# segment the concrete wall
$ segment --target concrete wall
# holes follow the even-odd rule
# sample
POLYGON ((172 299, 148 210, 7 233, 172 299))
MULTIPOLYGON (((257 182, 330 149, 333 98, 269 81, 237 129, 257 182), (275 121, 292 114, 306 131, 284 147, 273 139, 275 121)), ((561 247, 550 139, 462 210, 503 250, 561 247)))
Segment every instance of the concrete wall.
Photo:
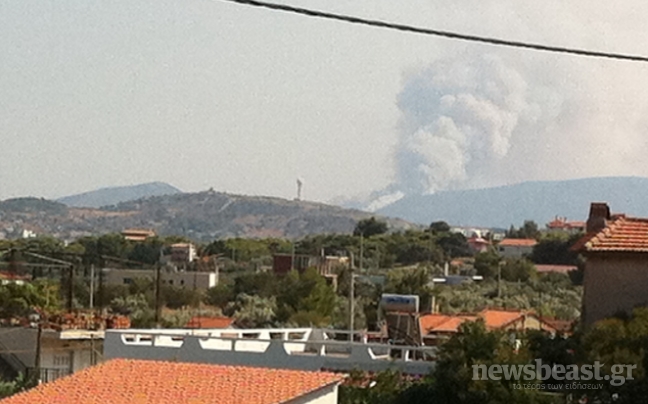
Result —
POLYGON ((529 255, 533 252, 533 246, 502 246, 498 246, 498 251, 500 255, 506 258, 520 258, 529 255))
POLYGON ((101 353, 103 350, 103 340, 98 340, 92 341, 88 340, 78 341, 60 340, 58 339, 42 338, 40 367, 46 368, 67 369, 73 372, 77 372, 86 368, 101 360, 101 353), (62 358, 68 357, 67 362, 62 358))
POLYGON ((630 313, 635 306, 648 306, 648 255, 639 253, 635 254, 590 254, 587 258, 584 276, 583 312, 582 318, 585 325, 590 325, 603 318, 612 316, 621 311, 630 313))
POLYGON ((358 343, 324 340, 317 340, 307 337, 301 340, 261 339, 250 337, 237 338, 236 333, 241 332, 248 334, 249 330, 214 330, 210 337, 188 334, 193 330, 181 330, 186 334, 168 333, 163 330, 107 330, 105 336, 104 355, 106 359, 119 358, 158 360, 175 360, 185 362, 210 363, 215 364, 303 370, 317 370, 326 369, 340 371, 350 371, 356 368, 375 372, 391 369, 398 369, 410 374, 428 374, 434 366, 435 349, 430 347, 400 346, 382 344, 358 343), (416 360, 416 356, 426 356, 429 360, 416 360), (390 351, 394 356, 390 357, 390 351))
MULTIPOLYGON (((212 272, 169 272, 163 269, 160 276, 162 284, 189 288, 206 289, 216 286, 218 281, 218 277, 216 273, 212 272)), ((155 279, 156 274, 155 270, 142 270, 120 269, 107 269, 105 277, 105 282, 109 285, 120 285, 129 284, 133 280, 139 278, 155 279)))

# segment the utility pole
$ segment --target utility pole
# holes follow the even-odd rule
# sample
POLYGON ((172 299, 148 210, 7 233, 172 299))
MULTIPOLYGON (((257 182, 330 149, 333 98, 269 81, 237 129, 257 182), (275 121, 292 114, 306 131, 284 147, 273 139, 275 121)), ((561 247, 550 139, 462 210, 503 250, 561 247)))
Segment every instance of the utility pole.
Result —
POLYGON ((155 319, 156 327, 160 329, 160 295, 161 273, 161 266, 159 261, 156 266, 156 274, 155 297, 155 319))
POLYGON ((354 341, 354 315, 355 311, 354 298, 354 257, 353 252, 350 252, 350 261, 349 270, 350 276, 349 299, 349 341, 352 342, 354 341))
POLYGON ((295 244, 293 241, 292 245, 291 254, 291 273, 295 268, 295 244))
POLYGON ((161 264, 159 259, 156 265, 156 273, 155 296, 155 319, 156 327, 160 329, 160 296, 161 274, 161 264))
POLYGON ((361 274, 363 271, 363 233, 361 233, 360 236, 360 253, 359 268, 361 274))
POLYGON ((94 264, 91 264, 90 271, 90 289, 89 304, 89 308, 92 310, 94 307, 94 276, 95 278, 94 269, 94 264))
POLYGON ((68 289, 68 298, 67 305, 68 313, 71 313, 73 310, 74 287, 74 275, 75 269, 74 264, 71 264, 69 268, 68 289))
POLYGON ((501 261, 499 262, 498 263, 498 268, 497 287, 497 295, 499 299, 501 296, 501 274, 502 266, 503 262, 501 261))
POLYGON ((37 332, 36 350, 35 361, 35 373, 37 382, 40 384, 41 374, 40 370, 41 366, 41 356, 42 324, 43 322, 42 313, 39 313, 38 327, 37 332))

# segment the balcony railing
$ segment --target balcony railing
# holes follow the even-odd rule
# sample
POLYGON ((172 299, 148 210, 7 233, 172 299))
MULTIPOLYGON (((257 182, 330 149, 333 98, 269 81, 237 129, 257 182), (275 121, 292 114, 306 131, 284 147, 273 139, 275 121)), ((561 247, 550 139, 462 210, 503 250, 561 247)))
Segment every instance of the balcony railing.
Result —
POLYGON ((30 377, 37 378, 38 382, 42 383, 46 383, 51 382, 60 378, 71 374, 72 373, 69 369, 55 368, 41 368, 39 369, 33 368, 28 369, 28 373, 30 377))

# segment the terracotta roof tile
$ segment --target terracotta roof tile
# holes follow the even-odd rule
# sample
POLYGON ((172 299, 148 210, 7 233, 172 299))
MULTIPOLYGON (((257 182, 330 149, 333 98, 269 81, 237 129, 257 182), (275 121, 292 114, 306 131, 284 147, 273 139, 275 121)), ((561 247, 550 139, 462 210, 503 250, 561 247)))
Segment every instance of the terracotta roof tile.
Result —
POLYGON ((428 314, 420 317, 419 322, 421 329, 422 333, 425 334, 429 332, 437 326, 442 323, 447 321, 451 317, 446 315, 440 314, 428 314))
POLYGON ((504 238, 499 244, 499 246, 509 246, 530 247, 535 246, 538 242, 534 239, 522 239, 508 238, 504 238))
POLYGON ((606 227, 597 233, 591 232, 586 235, 574 244, 572 250, 588 252, 648 252, 648 219, 618 216, 616 219, 607 223, 606 227))
POLYGON ((479 317, 483 319, 487 328, 492 329, 498 329, 506 326, 522 318, 525 314, 525 312, 518 310, 512 311, 502 310, 498 310, 486 309, 479 313, 479 317))
POLYGON ((225 317, 210 317, 196 316, 191 318, 184 328, 216 329, 227 328, 233 324, 234 320, 233 318, 225 317))
POLYGON ((57 404, 64 403, 87 404, 251 404, 283 403, 330 385, 342 382, 346 376, 332 373, 234 366, 222 366, 206 364, 135 360, 115 359, 49 383, 41 384, 35 388, 0 401, 3 404, 57 404))
POLYGON ((445 333, 450 332, 457 333, 461 324, 466 321, 474 321, 478 318, 476 316, 458 315, 453 316, 440 314, 429 314, 420 317, 419 322, 420 322, 422 334, 426 335, 430 333, 443 332, 445 333))

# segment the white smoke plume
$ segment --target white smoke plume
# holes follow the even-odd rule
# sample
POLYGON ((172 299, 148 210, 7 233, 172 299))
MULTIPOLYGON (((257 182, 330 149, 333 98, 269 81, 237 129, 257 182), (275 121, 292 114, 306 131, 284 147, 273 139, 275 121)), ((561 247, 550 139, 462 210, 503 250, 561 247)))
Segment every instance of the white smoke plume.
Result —
POLYGON ((400 128, 400 139, 396 153, 397 171, 397 186, 406 194, 429 194, 441 190, 461 187, 479 171, 488 169, 492 162, 503 158, 508 152, 516 130, 522 121, 533 122, 535 106, 530 102, 527 83, 519 72, 505 64, 503 60, 488 54, 468 63, 462 58, 440 61, 407 78, 404 88, 399 97, 398 105, 402 113, 400 128))
POLYGON ((648 145, 645 135, 648 125, 648 95, 638 84, 647 70, 642 66, 581 58, 557 58, 542 54, 520 55, 511 51, 485 55, 477 52, 463 52, 450 58, 442 58, 424 68, 406 74, 396 103, 401 114, 398 126, 398 140, 394 153, 395 179, 391 185, 371 195, 362 208, 378 210, 404 197, 430 194, 445 190, 480 188, 530 181, 621 175, 648 175, 643 161, 648 145))

